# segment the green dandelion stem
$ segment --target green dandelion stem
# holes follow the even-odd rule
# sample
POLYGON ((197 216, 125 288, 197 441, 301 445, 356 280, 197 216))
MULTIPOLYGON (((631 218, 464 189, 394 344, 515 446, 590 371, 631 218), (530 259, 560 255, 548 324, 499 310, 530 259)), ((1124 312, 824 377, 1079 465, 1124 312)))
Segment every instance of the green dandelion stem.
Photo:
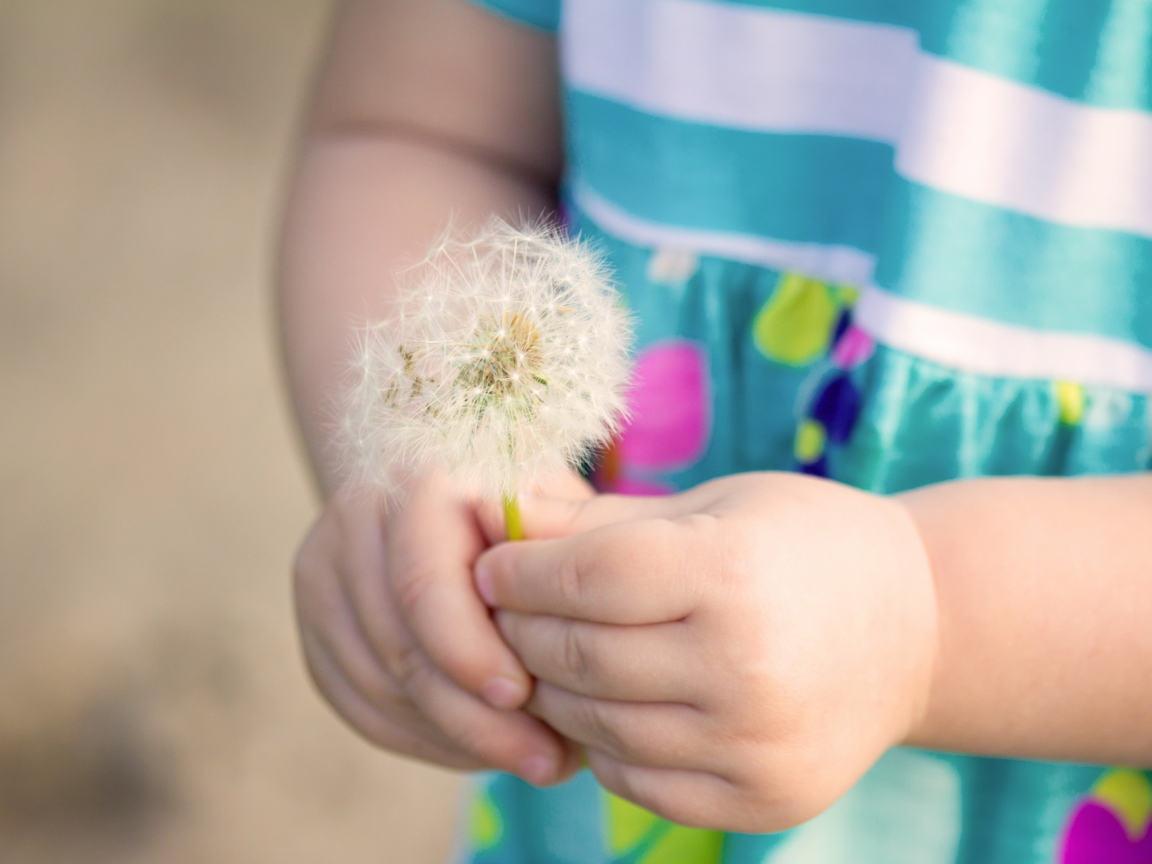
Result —
POLYGON ((517 541, 525 539, 518 497, 514 494, 503 497, 503 506, 507 539, 509 541, 517 541))

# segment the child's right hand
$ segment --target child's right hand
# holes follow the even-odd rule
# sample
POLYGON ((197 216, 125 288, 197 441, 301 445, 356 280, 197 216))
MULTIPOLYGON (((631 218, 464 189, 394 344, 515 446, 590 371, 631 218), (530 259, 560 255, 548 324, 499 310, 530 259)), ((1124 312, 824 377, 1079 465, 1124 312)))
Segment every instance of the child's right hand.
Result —
POLYGON ((530 697, 532 680, 493 626, 488 610, 475 591, 471 574, 475 559, 487 547, 472 505, 455 494, 444 479, 430 478, 418 482, 395 512, 385 513, 373 494, 345 489, 330 497, 297 556, 294 589, 304 653, 315 684, 346 721, 369 740, 392 751, 459 769, 499 768, 537 784, 555 782, 576 769, 576 750, 540 721, 519 710, 530 697))

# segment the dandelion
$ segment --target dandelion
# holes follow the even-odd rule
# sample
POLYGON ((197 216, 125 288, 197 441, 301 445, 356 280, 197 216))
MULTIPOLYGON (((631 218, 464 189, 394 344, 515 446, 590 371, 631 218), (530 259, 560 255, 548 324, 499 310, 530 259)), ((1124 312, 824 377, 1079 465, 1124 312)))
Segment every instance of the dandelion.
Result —
POLYGON ((514 227, 495 219, 468 241, 445 236, 408 275, 390 318, 363 329, 358 347, 356 380, 348 398, 345 424, 357 473, 395 498, 403 475, 444 466, 466 494, 504 502, 508 538, 522 537, 516 500, 518 490, 555 471, 581 464, 594 448, 609 441, 621 423, 631 337, 629 320, 599 258, 585 246, 546 226, 514 227))

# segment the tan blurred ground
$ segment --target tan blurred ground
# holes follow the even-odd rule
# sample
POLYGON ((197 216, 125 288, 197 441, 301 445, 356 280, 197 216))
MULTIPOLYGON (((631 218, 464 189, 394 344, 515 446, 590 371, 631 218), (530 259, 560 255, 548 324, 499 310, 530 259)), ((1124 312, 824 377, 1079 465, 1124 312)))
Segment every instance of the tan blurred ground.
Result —
POLYGON ((439 862, 449 849, 457 780, 374 752, 337 724, 305 683, 291 625, 287 575, 291 553, 314 508, 279 395, 269 324, 267 284, 275 211, 301 91, 319 46, 327 4, 318 0, 2 0, 0 18, 0 862, 146 862, 154 864, 193 862, 439 862))

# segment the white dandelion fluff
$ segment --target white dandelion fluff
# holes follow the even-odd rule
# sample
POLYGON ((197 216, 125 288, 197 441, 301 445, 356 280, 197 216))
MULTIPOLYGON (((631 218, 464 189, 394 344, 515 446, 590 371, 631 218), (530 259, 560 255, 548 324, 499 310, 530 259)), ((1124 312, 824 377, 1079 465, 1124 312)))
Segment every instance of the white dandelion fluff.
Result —
POLYGON ((402 476, 437 466, 446 467, 465 492, 482 498, 514 500, 516 492, 544 475, 579 463, 617 431, 623 414, 631 338, 630 321, 598 255, 546 225, 518 228, 496 219, 467 241, 445 237, 407 276, 391 317, 364 329, 358 348, 356 379, 348 400, 345 423, 359 475, 394 496, 402 476))

